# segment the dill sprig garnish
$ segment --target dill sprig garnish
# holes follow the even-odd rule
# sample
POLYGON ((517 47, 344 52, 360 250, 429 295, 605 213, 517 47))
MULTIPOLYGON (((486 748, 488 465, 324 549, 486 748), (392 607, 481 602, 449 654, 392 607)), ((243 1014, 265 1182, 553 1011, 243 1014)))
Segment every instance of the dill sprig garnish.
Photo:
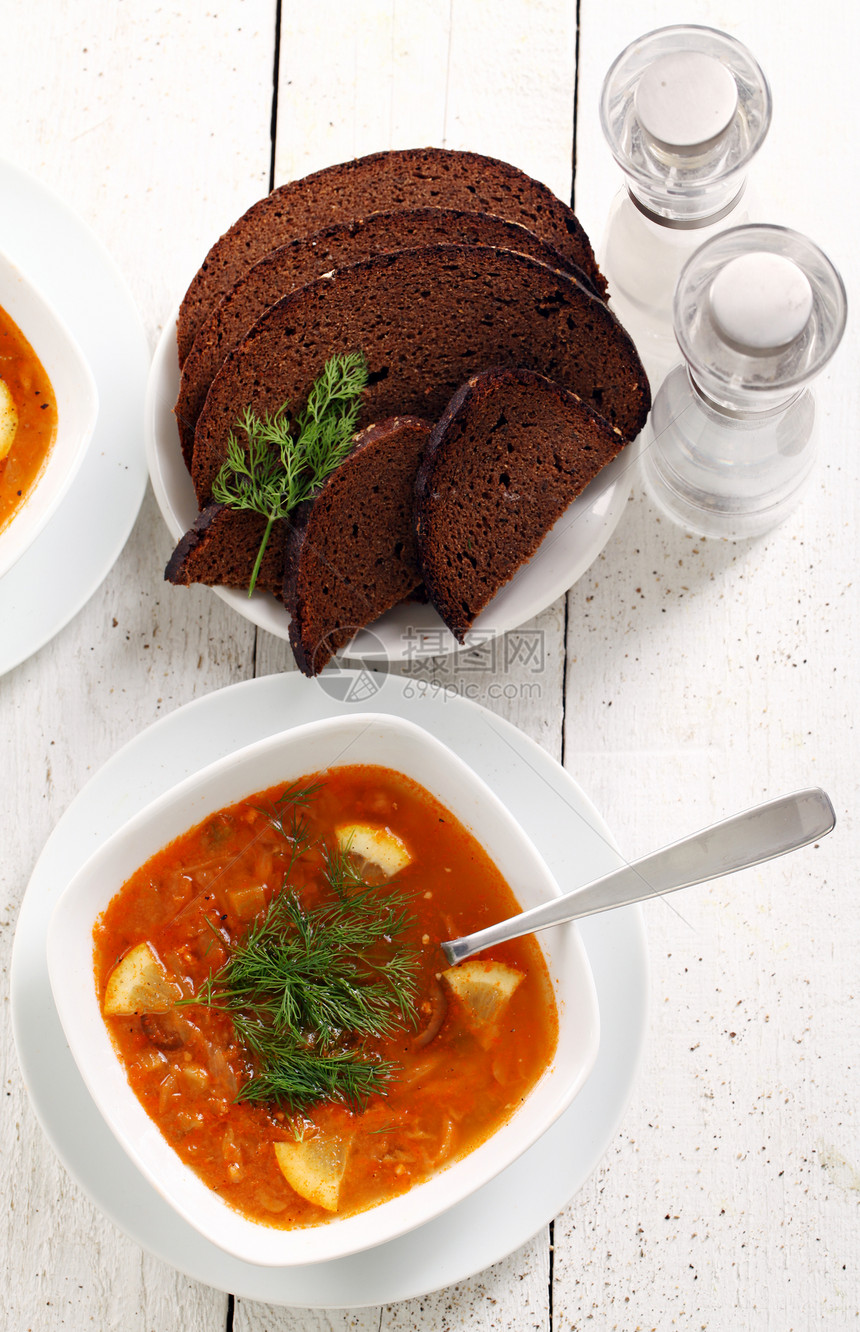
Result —
POLYGON ((346 899, 350 890, 361 890, 367 886, 350 854, 348 846, 332 848, 325 844, 322 850, 327 880, 338 898, 342 901, 346 899))
POLYGON ((323 787, 324 783, 320 781, 302 787, 299 782, 293 783, 284 789, 279 797, 269 807, 253 806, 268 819, 269 824, 291 844, 291 855, 287 875, 296 861, 313 845, 313 839, 303 811, 323 787))
POLYGON ((260 1031, 249 1031, 237 1022, 237 1030, 261 1063, 266 1063, 268 1071, 249 1080, 241 1090, 239 1099, 254 1103, 277 1101, 287 1104, 295 1109, 308 1106, 321 1099, 339 1099, 360 1108, 374 1092, 380 1091, 394 1071, 393 1064, 383 1061, 372 1061, 347 1051, 334 1051, 327 1055, 319 1055, 310 1050, 281 1051, 274 1066, 268 1059, 268 1045, 254 1043, 260 1031))
POLYGON ((257 1074, 240 1089, 239 1100, 278 1100, 297 1110, 320 1099, 335 1097, 360 1106, 372 1092, 381 1090, 393 1071, 392 1064, 370 1058, 361 1048, 366 1039, 389 1036, 402 1026, 415 1026, 418 993, 417 950, 392 946, 411 923, 405 896, 364 886, 331 902, 306 909, 287 884, 263 916, 254 922, 221 969, 201 986, 195 1000, 229 1013, 239 1038, 253 1056, 257 1074))
POLYGON ((250 580, 249 596, 253 593, 272 527, 312 495, 349 454, 360 408, 359 398, 368 381, 368 368, 363 352, 331 356, 312 388, 304 411, 291 423, 288 404, 259 418, 249 407, 236 424, 246 437, 243 443, 231 429, 227 443, 227 455, 211 489, 214 499, 232 509, 257 512, 267 521, 250 580))

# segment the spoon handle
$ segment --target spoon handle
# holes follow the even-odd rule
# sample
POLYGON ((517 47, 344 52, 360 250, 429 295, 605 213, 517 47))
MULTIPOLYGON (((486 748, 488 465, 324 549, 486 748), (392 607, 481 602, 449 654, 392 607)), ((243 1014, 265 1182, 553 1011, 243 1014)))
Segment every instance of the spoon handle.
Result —
POLYGON ((746 868, 801 847, 829 833, 835 825, 835 814, 828 796, 820 788, 811 788, 767 802, 713 825, 554 900, 472 934, 441 944, 451 965, 490 946, 554 925, 647 899, 746 868))

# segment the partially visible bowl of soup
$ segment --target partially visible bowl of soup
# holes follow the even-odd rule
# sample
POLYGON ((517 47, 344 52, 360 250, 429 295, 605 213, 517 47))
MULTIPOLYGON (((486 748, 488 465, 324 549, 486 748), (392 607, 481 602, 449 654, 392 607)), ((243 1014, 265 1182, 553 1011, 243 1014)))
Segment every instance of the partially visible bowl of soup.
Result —
POLYGON ((48 930, 48 965, 55 1001, 74 1058, 107 1124, 145 1177, 194 1228, 224 1250, 254 1264, 295 1266, 365 1250, 423 1224, 483 1186, 525 1151, 569 1105, 586 1080, 597 1055, 600 1019, 588 960, 575 924, 497 947, 451 968, 439 944, 559 895, 559 889, 538 851, 503 804, 464 762, 420 727, 392 716, 364 714, 314 723, 265 739, 208 767, 156 800, 103 845, 66 887, 48 930))
POLYGON ((8 257, 0 253, 0 577, 8 571, 38 536, 62 502, 84 458, 96 424, 98 408, 97 389, 89 367, 73 336, 52 306, 8 257))

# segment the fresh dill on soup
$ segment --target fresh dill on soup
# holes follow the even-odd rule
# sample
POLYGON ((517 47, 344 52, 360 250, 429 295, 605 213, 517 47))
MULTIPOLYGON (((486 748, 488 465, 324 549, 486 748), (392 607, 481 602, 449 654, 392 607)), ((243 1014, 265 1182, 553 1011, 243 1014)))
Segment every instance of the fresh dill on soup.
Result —
POLYGON ((364 765, 335 768, 253 796, 214 814, 151 858, 122 887, 94 928, 96 982, 106 1023, 133 1090, 172 1148, 220 1197, 254 1220, 281 1227, 301 1226, 360 1211, 405 1191, 479 1145, 512 1114, 554 1056, 558 1018, 542 953, 533 938, 512 941, 456 968, 447 968, 439 943, 515 913, 519 905, 486 852, 446 808, 410 778, 388 769, 364 765))

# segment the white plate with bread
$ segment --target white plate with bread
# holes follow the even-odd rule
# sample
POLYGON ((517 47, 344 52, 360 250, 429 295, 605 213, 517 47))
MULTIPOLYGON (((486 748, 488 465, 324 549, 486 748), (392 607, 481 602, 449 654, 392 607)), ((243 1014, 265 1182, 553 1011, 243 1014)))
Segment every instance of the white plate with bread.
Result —
POLYGON ((203 582, 252 623, 290 641, 300 670, 316 675, 335 652, 369 661, 401 662, 479 645, 530 620, 578 580, 606 544, 625 508, 636 437, 651 405, 647 380, 632 342, 605 303, 605 286, 587 237, 569 207, 518 168, 479 155, 431 148, 390 151, 334 166, 280 187, 248 210, 212 247, 163 335, 152 366, 146 413, 147 448, 153 486, 167 524, 179 544, 165 575, 175 585, 203 582), (365 377, 353 390, 354 416, 328 472, 305 452, 311 402, 333 423, 345 394, 316 398, 343 360, 361 363, 365 377), (304 478, 303 503, 296 496, 294 477, 304 478))

